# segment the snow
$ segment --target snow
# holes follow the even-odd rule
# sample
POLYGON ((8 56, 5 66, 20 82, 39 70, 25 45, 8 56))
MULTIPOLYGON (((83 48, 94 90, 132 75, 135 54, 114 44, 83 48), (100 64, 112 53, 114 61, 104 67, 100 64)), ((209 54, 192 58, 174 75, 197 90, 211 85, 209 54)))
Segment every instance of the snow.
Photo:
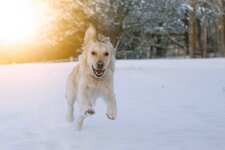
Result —
POLYGON ((66 108, 66 104, 64 96, 66 77, 76 63, 67 63, 8 65, 0 65, 0 150, 107 150, 146 150, 146 149, 159 150, 224 150, 225 146, 225 59, 187 59, 183 60, 141 60, 117 61, 115 79, 115 91, 117 99, 118 111, 118 119, 114 121, 108 120, 105 115, 106 107, 104 103, 99 100, 95 108, 97 114, 85 120, 83 131, 76 131, 74 123, 69 125, 65 120, 66 108))

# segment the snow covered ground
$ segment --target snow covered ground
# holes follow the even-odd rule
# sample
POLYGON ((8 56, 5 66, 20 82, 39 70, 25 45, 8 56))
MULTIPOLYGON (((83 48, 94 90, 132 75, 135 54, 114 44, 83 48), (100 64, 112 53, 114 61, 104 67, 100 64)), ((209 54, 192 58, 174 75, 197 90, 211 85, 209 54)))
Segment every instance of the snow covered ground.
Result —
POLYGON ((185 60, 147 60, 117 61, 117 66, 115 78, 115 91, 117 99, 118 109, 118 119, 115 121, 108 120, 105 114, 106 108, 104 103, 99 100, 95 109, 96 113, 93 117, 86 119, 83 130, 79 132, 75 130, 74 124, 67 124, 65 119, 66 109, 66 105, 64 96, 65 86, 65 80, 75 63, 6 65, 0 66, 0 150, 150 150, 225 150, 225 59, 210 59, 206 60, 202 59, 197 60, 187 59, 185 60))

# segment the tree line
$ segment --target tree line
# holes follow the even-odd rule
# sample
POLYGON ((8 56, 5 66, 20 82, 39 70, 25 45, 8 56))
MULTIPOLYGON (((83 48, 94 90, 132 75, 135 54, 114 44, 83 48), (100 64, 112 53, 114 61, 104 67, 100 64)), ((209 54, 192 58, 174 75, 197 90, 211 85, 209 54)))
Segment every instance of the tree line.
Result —
POLYGON ((11 47, 12 51, 6 53, 2 47, 0 47, 0 57, 1 63, 37 61, 41 61, 61 59, 75 58, 80 52, 79 48, 82 46, 84 33, 90 22, 96 27, 98 32, 102 34, 110 37, 113 44, 117 49, 117 59, 132 59, 174 57, 189 57, 193 58, 200 57, 225 57, 225 0, 82 0, 41 0, 42 3, 49 7, 50 11, 43 19, 44 24, 36 40, 35 45, 29 45, 19 46, 20 50, 18 53, 18 46, 11 47), (31 48, 35 50, 30 51, 31 48))

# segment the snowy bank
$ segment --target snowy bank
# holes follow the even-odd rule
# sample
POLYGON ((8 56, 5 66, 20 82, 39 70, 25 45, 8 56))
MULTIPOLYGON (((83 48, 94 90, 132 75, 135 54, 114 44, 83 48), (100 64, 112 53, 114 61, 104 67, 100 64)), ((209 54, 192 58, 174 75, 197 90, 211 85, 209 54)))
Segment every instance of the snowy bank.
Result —
POLYGON ((145 150, 149 149, 156 150, 224 150, 225 142, 225 59, 203 59, 195 60, 190 59, 186 60, 141 60, 117 61, 116 67, 115 84, 115 91, 117 99, 118 109, 118 119, 115 121, 108 120, 105 114, 106 108, 103 102, 99 100, 95 109, 97 113, 92 117, 87 119, 81 132, 75 131, 74 124, 68 125, 65 119, 66 105, 64 96, 65 86, 65 80, 75 63, 41 64, 6 65, 0 66, 0 150, 99 150, 145 150))

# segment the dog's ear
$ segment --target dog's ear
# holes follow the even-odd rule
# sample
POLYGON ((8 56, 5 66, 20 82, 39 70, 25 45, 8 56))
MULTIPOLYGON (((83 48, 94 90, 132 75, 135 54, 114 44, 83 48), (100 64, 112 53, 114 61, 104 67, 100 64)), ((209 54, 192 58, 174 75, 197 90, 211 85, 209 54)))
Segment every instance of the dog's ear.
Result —
POLYGON ((88 43, 96 41, 96 31, 95 27, 91 24, 89 24, 89 26, 85 33, 83 46, 87 45, 88 43))
POLYGON ((103 36, 102 34, 98 34, 98 39, 103 42, 110 42, 110 38, 108 37, 103 36))
POLYGON ((111 42, 109 37, 106 37, 100 34, 98 34, 98 38, 100 41, 105 43, 109 45, 112 50, 112 51, 115 56, 116 50, 116 48, 114 48, 111 42))

